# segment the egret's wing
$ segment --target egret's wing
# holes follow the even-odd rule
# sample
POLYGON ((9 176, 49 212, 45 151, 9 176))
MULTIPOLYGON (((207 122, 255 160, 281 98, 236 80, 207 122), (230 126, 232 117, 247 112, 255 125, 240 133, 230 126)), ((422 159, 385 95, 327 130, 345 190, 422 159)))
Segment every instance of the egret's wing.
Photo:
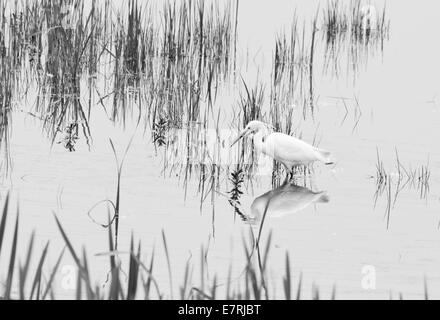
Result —
POLYGON ((315 157, 314 148, 310 145, 305 142, 298 139, 294 137, 281 133, 273 133, 266 137, 265 146, 264 152, 269 156, 271 156, 280 161, 285 162, 301 162, 311 160, 315 157))

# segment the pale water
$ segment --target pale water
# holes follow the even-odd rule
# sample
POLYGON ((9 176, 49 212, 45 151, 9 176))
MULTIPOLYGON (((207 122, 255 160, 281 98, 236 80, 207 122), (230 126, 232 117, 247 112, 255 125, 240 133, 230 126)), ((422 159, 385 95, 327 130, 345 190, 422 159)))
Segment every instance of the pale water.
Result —
MULTIPOLYGON (((340 57, 341 72, 337 78, 330 70, 324 74, 324 43, 321 33, 317 33, 314 73, 315 112, 304 119, 302 106, 294 110, 294 128, 310 143, 316 138, 320 146, 331 151, 337 161, 334 166, 315 165, 306 185, 315 192, 325 191, 330 200, 325 203, 310 201, 291 214, 272 218, 268 212, 263 231, 263 243, 271 229, 273 238, 269 263, 277 297, 282 295, 282 278, 286 250, 290 254, 294 286, 302 273, 303 298, 311 297, 312 283, 319 287, 321 298, 329 298, 335 285, 337 298, 364 299, 397 297, 400 292, 404 298, 423 298, 425 276, 430 298, 440 298, 440 149, 439 145, 440 107, 440 47, 436 41, 440 23, 438 16, 439 4, 435 1, 394 1, 387 1, 387 14, 390 21, 390 38, 384 42, 384 48, 371 53, 355 75, 350 69, 347 52, 340 57), (429 190, 423 194, 416 184, 405 186, 387 211, 387 189, 375 199, 377 151, 391 177, 397 177, 395 150, 405 168, 418 169, 427 164, 430 171, 429 190), (365 286, 365 277, 374 274, 375 286, 365 286)), ((133 133, 134 139, 127 156, 122 175, 121 212, 119 243, 121 252, 129 249, 131 233, 140 241, 146 258, 156 248, 155 276, 165 290, 168 286, 168 274, 160 232, 165 231, 170 252, 174 285, 183 281, 185 264, 189 258, 198 269, 201 245, 209 247, 207 259, 209 275, 218 274, 220 283, 225 280, 231 262, 233 267, 233 278, 239 276, 245 264, 241 238, 248 235, 250 226, 234 216, 233 209, 224 195, 231 189, 226 173, 222 175, 214 200, 209 196, 201 208, 197 178, 185 183, 183 173, 164 166, 164 149, 155 149, 149 133, 129 125, 124 129, 106 120, 101 108, 97 106, 91 124, 93 143, 90 151, 82 141, 75 152, 67 152, 60 143, 52 146, 41 130, 41 123, 24 112, 14 112, 10 144, 12 168, 2 187, 3 195, 11 188, 14 202, 20 204, 20 257, 24 257, 28 237, 33 229, 37 234, 37 248, 42 248, 47 240, 51 241, 47 267, 54 264, 64 244, 52 214, 57 213, 75 248, 86 247, 90 270, 96 282, 104 284, 108 270, 108 258, 95 255, 109 250, 107 230, 92 222, 86 212, 98 201, 115 198, 117 177, 114 159, 108 140, 112 138, 121 156, 133 133)), ((284 30, 289 30, 295 8, 299 20, 310 24, 318 6, 325 8, 326 1, 303 1, 240 1, 237 62, 238 72, 252 88, 257 79, 269 90, 275 37, 284 30)), ((215 107, 221 109, 225 128, 244 88, 238 81, 220 91, 215 107)), ((258 176, 245 189, 241 201, 241 209, 249 215, 252 200, 272 189, 271 174, 258 176)), ((55 288, 58 297, 74 297, 74 292, 59 275, 55 288)), ((101 205, 92 213, 95 219, 105 224, 107 218, 105 205, 101 205)), ((67 253, 60 270, 67 275, 74 264, 67 253)), ((22 111, 32 108, 33 96, 22 100, 22 111)), ((392 203, 397 185, 392 184, 392 203)))

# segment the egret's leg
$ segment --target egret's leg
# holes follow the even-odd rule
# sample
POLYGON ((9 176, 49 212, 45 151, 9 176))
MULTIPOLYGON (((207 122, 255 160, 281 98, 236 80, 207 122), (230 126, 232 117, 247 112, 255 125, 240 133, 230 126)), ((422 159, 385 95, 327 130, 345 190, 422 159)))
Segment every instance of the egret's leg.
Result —
POLYGON ((294 180, 295 170, 295 166, 293 166, 289 168, 287 172, 286 178, 289 183, 293 181, 291 180, 294 180))
POLYGON ((283 185, 289 182, 290 180, 290 174, 291 173, 287 172, 284 180, 282 184, 283 185))
POLYGON ((293 165, 290 170, 289 177, 289 182, 295 184, 296 184, 296 181, 295 181, 297 177, 296 175, 298 172, 298 168, 301 166, 297 165, 293 165))
POLYGON ((291 168, 285 164, 284 165, 286 173, 285 180, 284 178, 283 185, 289 182, 290 182, 292 170, 292 168, 291 168))
POLYGON ((295 173, 294 167, 292 167, 289 174, 289 180, 290 182, 294 179, 295 173))

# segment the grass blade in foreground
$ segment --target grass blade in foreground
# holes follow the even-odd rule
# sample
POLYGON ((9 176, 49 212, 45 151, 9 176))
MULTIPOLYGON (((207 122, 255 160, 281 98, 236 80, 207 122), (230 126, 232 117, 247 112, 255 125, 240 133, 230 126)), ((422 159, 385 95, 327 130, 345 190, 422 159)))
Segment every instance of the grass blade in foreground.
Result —
POLYGON ((4 298, 6 299, 10 299, 14 270, 16 254, 18 237, 19 215, 18 209, 17 211, 17 215, 13 240, 11 251, 10 260, 7 279, 6 284, 5 294, 4 298))

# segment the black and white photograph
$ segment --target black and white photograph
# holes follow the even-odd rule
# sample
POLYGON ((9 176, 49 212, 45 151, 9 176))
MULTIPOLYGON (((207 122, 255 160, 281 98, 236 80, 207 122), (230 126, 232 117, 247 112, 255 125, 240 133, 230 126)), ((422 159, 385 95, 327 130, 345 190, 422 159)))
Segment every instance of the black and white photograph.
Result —
POLYGON ((175 301, 165 309, 177 319, 270 316, 263 301, 310 300, 440 300, 440 5, 439 1, 351 0, 0 0, 0 300, 132 300, 175 301))

